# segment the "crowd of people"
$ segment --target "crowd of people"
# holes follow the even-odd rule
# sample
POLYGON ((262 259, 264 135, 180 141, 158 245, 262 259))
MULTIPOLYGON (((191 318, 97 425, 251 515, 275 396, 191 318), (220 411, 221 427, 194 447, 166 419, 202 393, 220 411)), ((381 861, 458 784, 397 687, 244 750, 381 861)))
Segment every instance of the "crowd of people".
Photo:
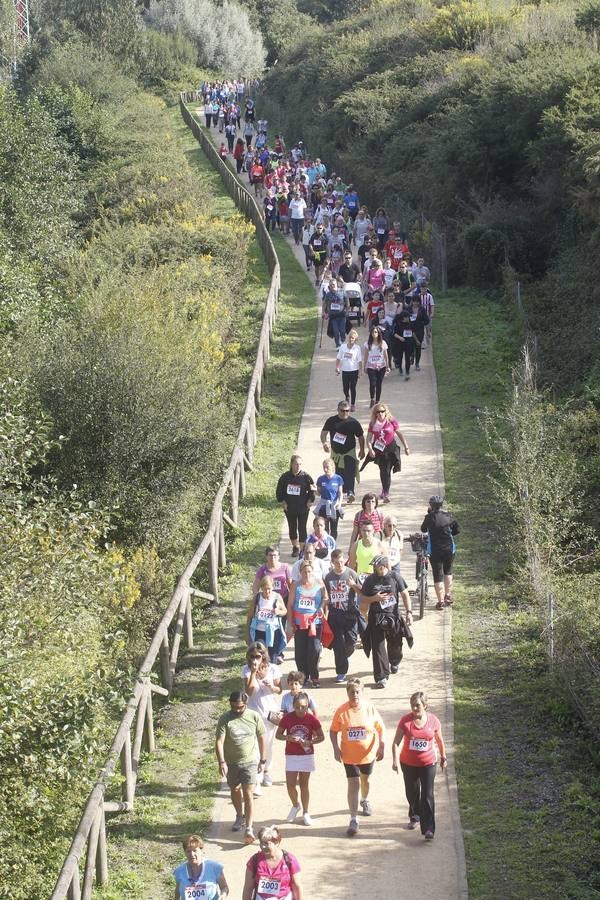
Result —
MULTIPOLYGON (((255 799, 273 785, 273 761, 279 741, 284 745, 285 785, 291 808, 282 821, 312 826, 310 779, 326 736, 313 693, 321 687, 320 663, 324 646, 333 652, 335 683, 346 688, 347 698, 332 714, 328 732, 333 756, 343 767, 347 782, 348 837, 358 835, 361 816, 373 815, 369 782, 376 763, 384 760, 386 743, 384 720, 365 694, 362 680, 349 675, 351 656, 360 650, 372 659, 374 687, 384 690, 401 665, 404 645, 413 646, 411 596, 400 569, 404 538, 390 509, 392 476, 411 451, 398 421, 380 395, 393 366, 408 379, 412 365, 420 372, 421 351, 431 343, 434 301, 429 288, 430 272, 421 257, 413 261, 407 238, 381 207, 371 216, 354 189, 297 141, 289 151, 281 134, 269 145, 267 120, 257 118, 254 100, 238 81, 202 85, 206 127, 223 130, 222 157, 232 156, 238 172, 245 171, 264 209, 266 228, 278 228, 303 249, 307 271, 314 273, 329 334, 336 344, 334 376, 340 376, 343 399, 324 423, 319 437, 324 455, 321 473, 315 478, 304 470, 302 457, 296 452, 273 488, 287 522, 292 562, 284 562, 278 546, 269 546, 256 571, 246 613, 247 651, 239 688, 229 696, 229 709, 217 722, 215 752, 221 776, 227 782, 235 815, 232 827, 250 845, 258 838, 259 850, 247 862, 242 900, 303 897, 299 859, 282 848, 282 831, 277 824, 255 830, 255 799), (357 502, 356 489, 360 474, 371 461, 378 466, 381 492, 365 492, 353 517, 349 545, 339 546, 338 524, 357 502), (369 380, 370 419, 364 428, 355 417, 358 381, 363 372, 369 380), (280 666, 293 647, 294 669, 284 676, 280 666), (358 330, 364 323, 367 336, 361 347, 358 330)), ((426 842, 435 838, 434 780, 437 768, 447 766, 440 720, 429 710, 426 693, 416 690, 398 723, 391 746, 391 771, 402 774, 408 807, 407 830, 419 829, 426 842)), ((451 606, 457 522, 440 495, 431 496, 420 531, 427 535, 438 610, 451 606)), ((186 861, 175 870, 177 898, 228 896, 223 866, 202 856, 202 838, 193 834, 184 843, 186 861)))

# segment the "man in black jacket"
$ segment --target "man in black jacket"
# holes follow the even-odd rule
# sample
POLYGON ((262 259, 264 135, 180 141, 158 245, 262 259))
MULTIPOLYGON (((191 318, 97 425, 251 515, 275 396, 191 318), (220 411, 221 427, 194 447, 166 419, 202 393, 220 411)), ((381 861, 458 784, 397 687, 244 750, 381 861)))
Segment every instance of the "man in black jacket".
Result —
POLYGON ((403 638, 406 634, 400 610, 400 599, 404 604, 406 620, 410 625, 412 621, 411 601, 406 582, 398 573, 391 571, 388 558, 380 554, 373 559, 373 574, 368 575, 361 586, 356 583, 351 584, 361 599, 368 602, 368 626, 363 638, 363 647, 366 653, 372 650, 374 679, 378 688, 386 688, 390 674, 396 674, 403 655, 402 646, 403 638))
POLYGON ((440 609, 452 605, 453 599, 451 594, 453 578, 453 564, 456 548, 454 536, 458 534, 460 529, 457 521, 451 513, 442 509, 444 499, 437 495, 430 497, 427 514, 421 526, 421 532, 429 534, 431 564, 437 600, 436 608, 440 609))

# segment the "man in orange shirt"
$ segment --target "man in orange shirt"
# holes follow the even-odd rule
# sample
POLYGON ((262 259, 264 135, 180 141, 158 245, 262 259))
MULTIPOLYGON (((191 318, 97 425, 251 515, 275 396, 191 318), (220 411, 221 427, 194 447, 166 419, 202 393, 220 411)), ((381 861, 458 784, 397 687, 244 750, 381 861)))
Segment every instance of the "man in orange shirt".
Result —
POLYGON ((362 696, 362 685, 360 679, 350 679, 346 687, 349 700, 340 706, 334 714, 330 730, 330 736, 336 761, 343 763, 348 781, 348 802, 350 814, 350 821, 347 831, 348 836, 356 835, 359 828, 358 820, 359 792, 360 788, 360 805, 365 816, 372 815, 372 809, 368 799, 369 789, 369 778, 373 770, 374 762, 383 760, 385 730, 383 720, 373 705, 365 701, 362 696))

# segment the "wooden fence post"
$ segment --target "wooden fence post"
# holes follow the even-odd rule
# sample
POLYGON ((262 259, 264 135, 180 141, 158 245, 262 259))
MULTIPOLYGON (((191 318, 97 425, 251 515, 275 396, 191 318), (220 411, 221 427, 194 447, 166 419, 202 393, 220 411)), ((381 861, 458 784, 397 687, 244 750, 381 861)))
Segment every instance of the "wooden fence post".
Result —
POLYGON ((73 875, 68 891, 68 896, 69 900, 81 900, 81 891, 80 876, 78 867, 74 869, 73 875))
POLYGON ((218 541, 219 551, 219 567, 226 567, 226 555, 225 532, 224 525, 223 510, 221 510, 220 520, 219 525, 219 537, 218 541))
POLYGON ((152 690, 149 681, 147 684, 148 699, 146 704, 145 713, 146 726, 144 731, 145 739, 145 748, 150 753, 154 752, 155 748, 155 743, 153 719, 152 690))
POLYGON ((98 844, 100 824, 100 818, 102 810, 102 805, 100 804, 94 818, 88 839, 83 881, 82 900, 90 900, 92 894, 98 844))
POLYGON ((185 611, 184 628, 184 636, 187 649, 193 649, 194 646, 193 637, 192 601, 192 596, 188 589, 188 600, 185 611))
POLYGON ((168 633, 164 633, 159 652, 160 658, 160 663, 161 679, 163 687, 170 693, 172 689, 172 676, 170 664, 170 655, 168 633))
POLYGON ((123 777, 122 790, 122 799, 133 808, 135 792, 135 786, 132 767, 132 757, 131 734, 128 729, 121 751, 121 772, 123 777))
POLYGON ((219 605, 219 595, 218 591, 219 587, 218 582, 218 554, 216 536, 213 534, 209 545, 208 558, 209 578, 210 590, 214 597, 215 604, 219 605))
POLYGON ((239 474, 240 497, 244 498, 246 494, 246 478, 244 464, 243 459, 240 459, 238 468, 239 474))
POLYGON ((239 493, 239 489, 237 475, 235 470, 232 477, 231 482, 232 513, 231 517, 234 524, 236 527, 238 524, 238 515, 239 493))
POLYGON ((105 885, 108 879, 108 859, 107 850, 106 827, 104 804, 101 802, 99 810, 99 827, 98 844, 96 858, 96 881, 98 885, 105 885))

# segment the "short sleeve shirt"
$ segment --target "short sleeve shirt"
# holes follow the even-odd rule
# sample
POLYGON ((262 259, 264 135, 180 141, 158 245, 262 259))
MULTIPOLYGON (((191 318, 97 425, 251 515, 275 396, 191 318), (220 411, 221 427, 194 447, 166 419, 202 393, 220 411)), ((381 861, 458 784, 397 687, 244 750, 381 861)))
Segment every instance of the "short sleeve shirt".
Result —
POLYGON ((332 452, 341 453, 348 453, 356 447, 356 438, 363 436, 364 432, 362 427, 357 420, 349 416, 342 420, 337 414, 328 418, 324 424, 323 431, 329 433, 330 437, 330 443, 332 452))
MULTIPOLYGON (((294 706, 293 708, 294 696, 289 690, 281 697, 281 712, 285 713, 289 713, 293 712, 294 706)), ((304 690, 304 693, 307 693, 310 712, 315 713, 315 705, 311 696, 304 690)))
POLYGON ((434 742, 435 733, 440 731, 441 726, 438 718, 431 713, 427 713, 427 719, 424 726, 420 728, 415 722, 411 713, 400 718, 399 726, 404 736, 400 756, 400 761, 410 766, 425 766, 434 764, 436 760, 436 753, 434 742))
POLYGON ((343 487, 344 483, 342 477, 336 473, 330 477, 325 475, 322 475, 317 478, 316 485, 319 490, 319 493, 322 500, 329 500, 335 502, 338 498, 339 488, 343 487))
POLYGON ((224 867, 219 863, 205 858, 198 877, 194 879, 190 873, 190 868, 187 862, 181 864, 172 871, 175 879, 180 900, 213 900, 221 895, 218 886, 218 882, 224 867))
MULTIPOLYGON (((321 723, 312 713, 308 712, 302 717, 298 717, 294 711, 285 715, 281 720, 278 727, 284 731, 287 735, 299 737, 306 740, 311 739, 321 727, 321 723)), ((294 742, 286 742, 285 751, 285 756, 305 756, 314 755, 314 746, 311 744, 307 750, 302 745, 294 742)))
POLYGON ((324 582, 327 588, 329 597, 329 603, 331 608, 344 612, 354 605, 355 597, 355 591, 349 587, 349 580, 358 581, 358 576, 352 569, 345 567, 343 572, 339 575, 332 569, 325 577, 324 582))
POLYGON ((246 865, 250 872, 255 873, 255 884, 257 892, 255 896, 256 900, 275 900, 275 898, 285 898, 292 893, 292 876, 300 871, 300 866, 295 856, 288 852, 289 867, 283 856, 274 869, 269 865, 262 852, 255 855, 259 858, 256 865, 252 856, 246 865))
POLYGON ((375 760, 380 743, 383 739, 385 731, 383 720, 379 714, 369 702, 362 702, 358 709, 353 709, 348 701, 336 710, 331 725, 331 731, 340 734, 340 748, 343 762, 349 765, 356 765, 367 764, 375 760))
POLYGON ((291 582, 291 568, 288 564, 282 563, 275 569, 271 571, 265 563, 257 569, 255 577, 259 580, 266 575, 272 577, 274 591, 280 594, 285 602, 289 593, 288 582, 291 582))
POLYGON ((224 736, 224 756, 227 764, 242 765, 254 763, 256 754, 257 736, 265 734, 265 727, 259 714, 253 710, 247 709, 240 716, 230 711, 220 717, 217 724, 216 733, 217 739, 224 736))

